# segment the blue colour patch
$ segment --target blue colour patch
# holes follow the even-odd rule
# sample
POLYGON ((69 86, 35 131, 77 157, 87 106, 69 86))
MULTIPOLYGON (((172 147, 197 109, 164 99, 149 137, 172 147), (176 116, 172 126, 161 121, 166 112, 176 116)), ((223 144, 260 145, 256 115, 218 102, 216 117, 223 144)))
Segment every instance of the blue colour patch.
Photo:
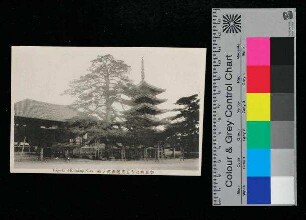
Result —
POLYGON ((271 182, 270 177, 248 177, 247 180, 247 204, 271 204, 271 182))
POLYGON ((247 176, 250 177, 261 177, 270 176, 271 174, 271 150, 269 149, 248 149, 247 152, 247 176))

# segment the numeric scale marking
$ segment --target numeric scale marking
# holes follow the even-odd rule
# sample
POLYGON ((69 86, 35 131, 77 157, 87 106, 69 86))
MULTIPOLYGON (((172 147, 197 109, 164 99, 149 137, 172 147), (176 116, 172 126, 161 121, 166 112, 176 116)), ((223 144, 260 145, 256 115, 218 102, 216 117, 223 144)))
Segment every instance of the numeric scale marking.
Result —
POLYGON ((213 25, 212 32, 212 57, 213 79, 213 95, 212 99, 213 103, 213 115, 212 119, 213 123, 212 126, 213 130, 212 135, 213 133, 213 149, 212 153, 213 157, 212 159, 213 163, 213 205, 221 205, 221 198, 219 197, 219 193, 221 189, 219 181, 218 181, 221 175, 218 171, 218 166, 221 162, 221 158, 218 157, 218 152, 221 148, 217 141, 217 136, 221 134, 221 132, 217 130, 217 125, 220 120, 217 113, 218 109, 220 109, 220 105, 218 101, 217 96, 221 94, 221 92, 215 93, 220 90, 217 83, 221 78, 218 73, 218 69, 220 68, 221 62, 219 55, 221 52, 221 47, 219 41, 221 36, 217 33, 221 33, 221 18, 218 17, 218 13, 219 9, 213 9, 212 20, 213 25))
POLYGON ((244 54, 244 48, 241 47, 241 42, 229 49, 223 48, 222 39, 223 35, 222 30, 222 15, 219 9, 213 9, 212 16, 212 72, 213 76, 212 89, 213 93, 212 98, 212 103, 213 109, 212 116, 212 137, 213 147, 212 151, 213 195, 213 206, 234 204, 237 205, 243 205, 245 193, 244 177, 243 179, 245 164, 243 153, 245 131, 243 120, 245 112, 244 108, 245 102, 245 98, 242 91, 245 90, 245 75, 241 74, 242 68, 241 60, 244 54), (239 68, 234 67, 237 63, 239 68))

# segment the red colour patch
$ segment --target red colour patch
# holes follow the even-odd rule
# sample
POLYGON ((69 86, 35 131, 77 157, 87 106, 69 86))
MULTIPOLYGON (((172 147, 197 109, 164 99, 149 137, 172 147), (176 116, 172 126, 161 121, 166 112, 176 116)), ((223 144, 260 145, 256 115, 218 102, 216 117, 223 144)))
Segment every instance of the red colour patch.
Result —
POLYGON ((247 93, 270 93, 270 66, 247 66, 247 93))

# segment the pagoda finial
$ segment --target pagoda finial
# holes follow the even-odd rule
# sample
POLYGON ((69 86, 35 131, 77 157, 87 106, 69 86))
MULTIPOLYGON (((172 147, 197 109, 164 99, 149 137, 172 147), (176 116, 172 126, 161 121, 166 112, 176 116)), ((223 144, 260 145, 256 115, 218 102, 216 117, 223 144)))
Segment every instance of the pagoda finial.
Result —
POLYGON ((142 63, 141 76, 141 81, 144 81, 145 77, 144 68, 144 60, 142 56, 142 63))

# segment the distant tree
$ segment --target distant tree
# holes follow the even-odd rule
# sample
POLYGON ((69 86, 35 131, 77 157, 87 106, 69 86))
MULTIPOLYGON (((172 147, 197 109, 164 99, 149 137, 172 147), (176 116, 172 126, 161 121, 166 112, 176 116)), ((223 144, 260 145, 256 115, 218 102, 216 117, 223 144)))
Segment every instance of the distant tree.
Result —
POLYGON ((174 110, 179 111, 177 115, 172 118, 172 122, 165 128, 164 134, 167 143, 174 147, 182 147, 187 153, 194 152, 199 152, 198 142, 199 138, 199 100, 197 95, 192 95, 192 96, 180 98, 175 104, 176 104, 182 107, 174 110))
POLYGON ((70 83, 70 88, 63 93, 76 97, 76 101, 72 104, 76 108, 90 116, 96 116, 100 119, 104 120, 105 124, 109 126, 116 117, 118 113, 114 107, 114 103, 119 102, 123 89, 129 82, 127 75, 131 67, 120 60, 116 60, 113 56, 108 54, 109 55, 99 56, 95 59, 91 61, 91 64, 86 75, 82 76, 78 79, 74 80, 70 83))

